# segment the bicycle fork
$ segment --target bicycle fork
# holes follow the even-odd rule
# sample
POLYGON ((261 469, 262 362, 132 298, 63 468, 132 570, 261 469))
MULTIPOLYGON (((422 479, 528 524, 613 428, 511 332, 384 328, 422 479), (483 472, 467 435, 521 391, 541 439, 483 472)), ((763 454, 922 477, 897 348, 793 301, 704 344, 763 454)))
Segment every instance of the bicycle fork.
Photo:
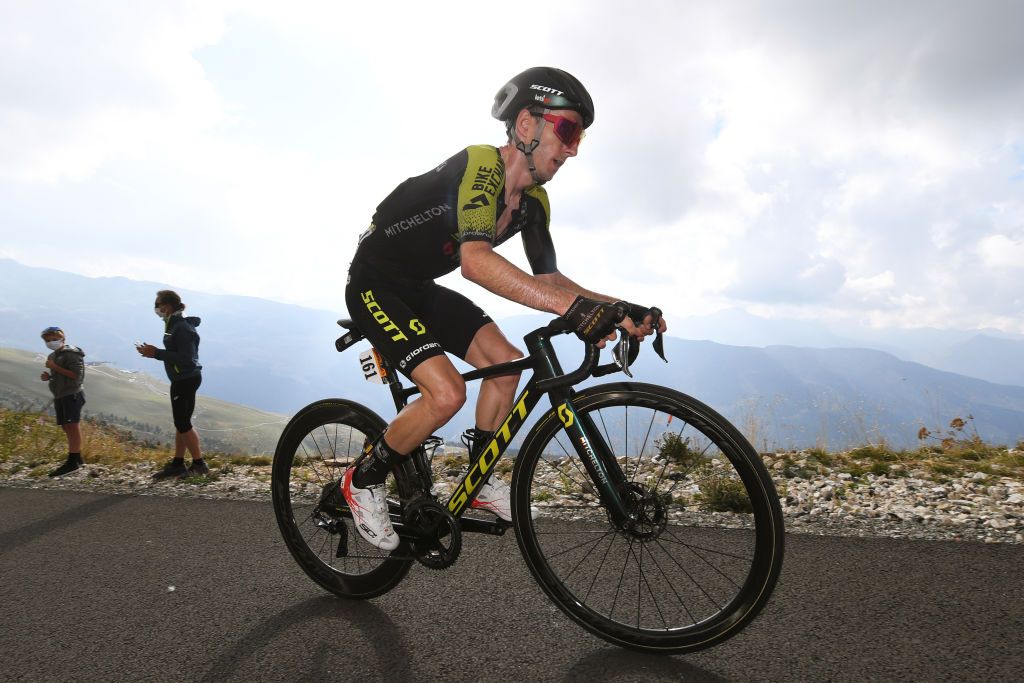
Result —
POLYGON ((550 393, 552 405, 565 433, 594 484, 601 500, 617 528, 622 528, 635 520, 635 514, 626 503, 622 494, 626 487, 627 479, 607 442, 606 442, 588 414, 578 414, 572 402, 572 392, 567 390, 556 391, 550 393))

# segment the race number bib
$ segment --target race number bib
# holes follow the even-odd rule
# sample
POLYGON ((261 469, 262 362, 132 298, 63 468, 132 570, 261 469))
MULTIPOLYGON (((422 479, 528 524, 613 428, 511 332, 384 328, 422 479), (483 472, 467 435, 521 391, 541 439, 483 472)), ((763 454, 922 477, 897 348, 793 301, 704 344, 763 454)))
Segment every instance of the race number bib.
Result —
POLYGON ((375 348, 371 348, 361 353, 359 357, 359 361, 364 378, 366 381, 377 384, 385 384, 387 375, 380 357, 375 348))

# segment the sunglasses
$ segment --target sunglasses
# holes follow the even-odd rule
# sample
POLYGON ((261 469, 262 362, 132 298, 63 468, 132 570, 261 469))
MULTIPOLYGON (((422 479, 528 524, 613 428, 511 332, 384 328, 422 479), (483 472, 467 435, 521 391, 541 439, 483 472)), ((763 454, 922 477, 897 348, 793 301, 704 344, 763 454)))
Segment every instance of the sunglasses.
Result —
POLYGON ((535 114, 553 125, 553 130, 555 134, 564 145, 571 147, 578 144, 583 138, 585 134, 582 124, 566 117, 549 113, 535 114))

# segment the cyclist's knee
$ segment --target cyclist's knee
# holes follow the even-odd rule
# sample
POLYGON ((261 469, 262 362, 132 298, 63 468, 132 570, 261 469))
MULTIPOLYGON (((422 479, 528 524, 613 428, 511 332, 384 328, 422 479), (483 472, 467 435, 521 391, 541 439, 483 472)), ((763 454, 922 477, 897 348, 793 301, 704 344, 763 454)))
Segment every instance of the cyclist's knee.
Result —
POLYGON ((511 362, 522 359, 524 356, 523 352, 510 344, 503 350, 504 359, 498 362, 511 362))
MULTIPOLYGON (((518 349, 510 344, 505 347, 500 354, 496 356, 495 364, 502 363, 507 363, 522 359, 525 355, 518 349)), ((518 384, 522 373, 511 374, 503 375, 492 378, 496 383, 503 385, 509 385, 514 389, 518 384)))
POLYGON ((462 407, 466 401, 466 386, 461 377, 457 377, 431 387, 423 393, 423 398, 428 404, 439 423, 443 424, 453 417, 462 407))

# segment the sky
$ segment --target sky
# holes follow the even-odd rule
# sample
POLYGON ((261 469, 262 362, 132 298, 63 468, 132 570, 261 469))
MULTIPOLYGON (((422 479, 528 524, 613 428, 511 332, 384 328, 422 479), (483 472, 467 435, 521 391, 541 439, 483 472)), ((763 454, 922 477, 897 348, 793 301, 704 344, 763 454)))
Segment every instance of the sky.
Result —
MULTIPOLYGON (((401 181, 431 169, 468 144, 503 144, 503 126, 488 115, 495 92, 515 73, 539 64, 563 67, 584 82, 595 100, 596 117, 578 153, 548 186, 559 268, 588 288, 662 309, 676 319, 736 308, 761 316, 879 327, 993 328, 1024 334, 1024 3, 1011 1, 797 2, 562 2, 521 8, 499 3, 157 0, 141 3, 0 0, 0 258, 84 274, 158 281, 183 289, 248 295, 342 312, 346 268, 377 204, 401 181)), ((525 311, 464 281, 456 271, 441 282, 467 293, 496 318, 525 311)), ((518 239, 498 251, 526 268, 518 239)))

